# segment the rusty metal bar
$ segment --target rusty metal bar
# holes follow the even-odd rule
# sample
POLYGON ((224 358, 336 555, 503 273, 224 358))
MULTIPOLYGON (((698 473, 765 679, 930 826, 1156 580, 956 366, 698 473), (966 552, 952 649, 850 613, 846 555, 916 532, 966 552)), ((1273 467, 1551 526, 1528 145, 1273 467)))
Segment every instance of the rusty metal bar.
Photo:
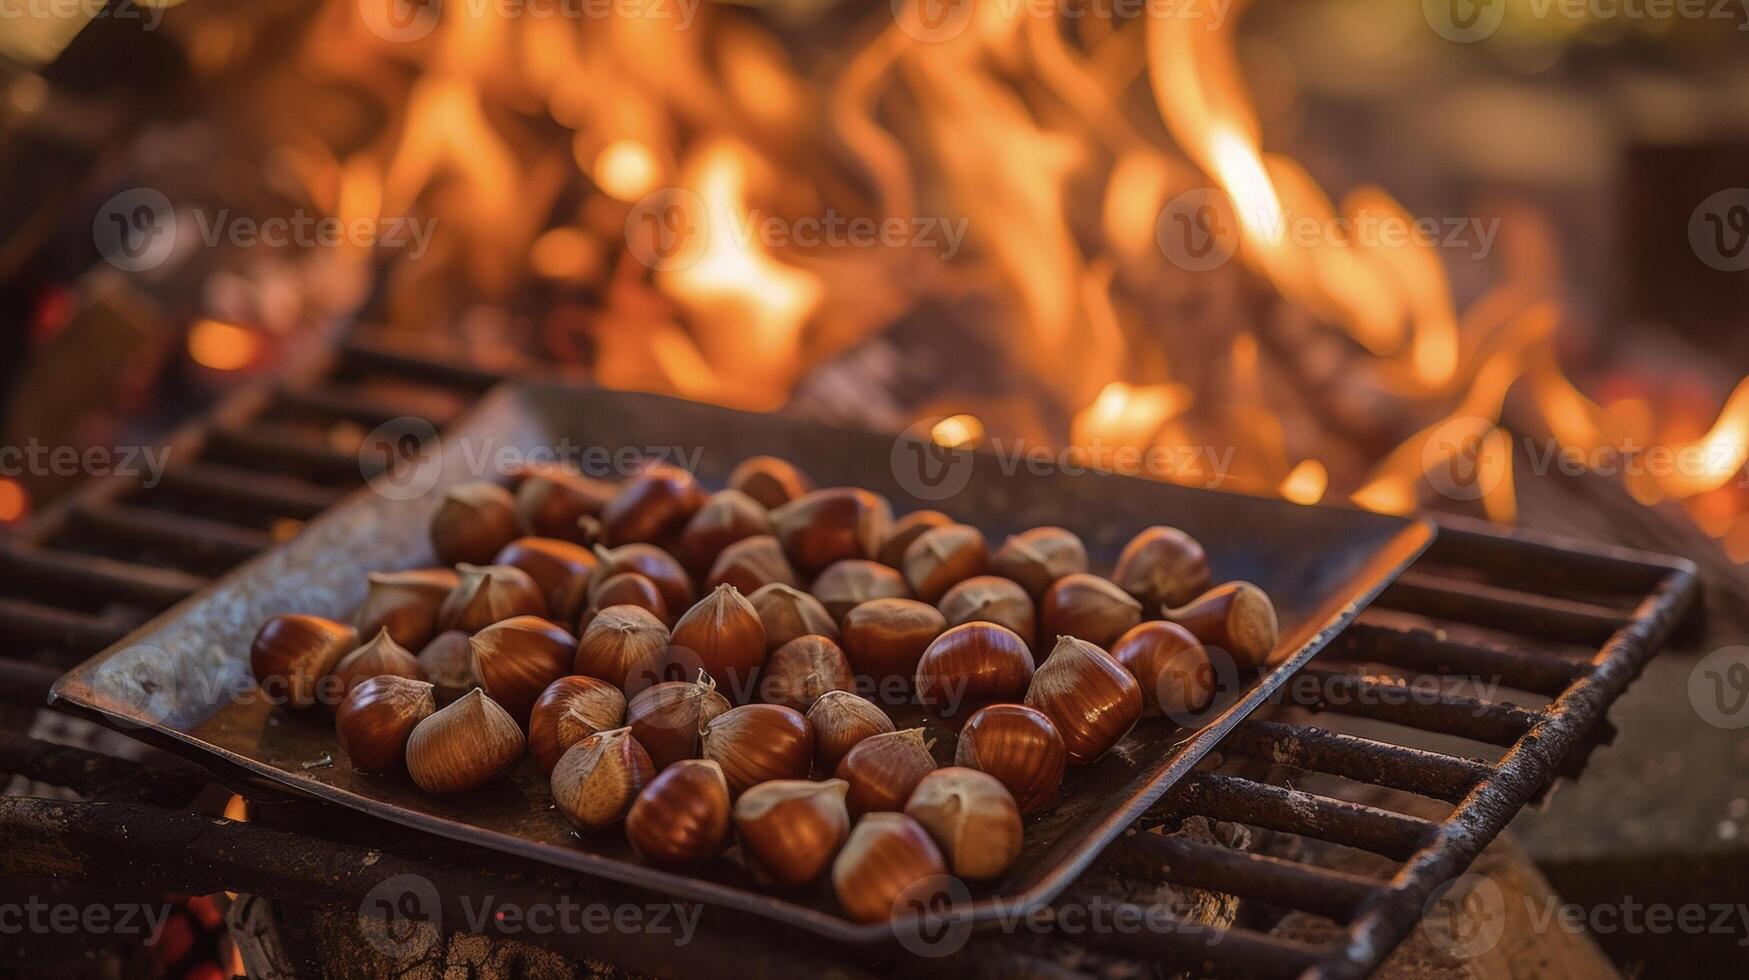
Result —
POLYGON ((50 689, 61 675, 62 671, 52 666, 32 661, 17 660, 0 657, 0 702, 27 707, 40 707, 46 705, 50 689))
POLYGON ((341 499, 345 491, 282 475, 266 474, 227 465, 203 462, 189 462, 167 470, 159 486, 191 497, 243 506, 266 517, 286 517, 304 520, 312 519, 341 499))
POLYGON ((1637 606, 1628 625, 1613 635, 1593 659, 1591 670, 1548 707, 1537 724, 1507 752, 1494 777, 1475 788, 1383 889, 1370 898, 1354 920, 1340 949, 1308 973, 1310 977, 1344 980, 1366 976, 1419 921, 1425 904, 1440 885, 1461 873, 1532 797, 1544 789, 1565 760, 1581 749, 1594 726, 1691 608, 1700 590, 1692 565, 1672 568, 1657 588, 1637 606))
POLYGON ((4 637, 7 649, 0 652, 0 656, 24 653, 36 648, 56 648, 83 655, 95 653, 109 646, 127 634, 132 626, 78 612, 72 612, 22 599, 0 598, 0 636, 4 637))
POLYGON ((1107 860, 1125 862, 1125 870, 1140 866, 1156 872, 1157 879, 1311 912, 1342 923, 1348 922, 1361 904, 1383 881, 1180 837, 1141 832, 1124 835, 1107 853, 1107 860))
POLYGON ((115 757, 73 746, 58 744, 0 730, 0 772, 70 789, 88 798, 132 801, 168 807, 187 807, 208 783, 204 773, 191 767, 174 769, 115 757))
POLYGON ((416 408, 403 404, 396 404, 351 386, 332 383, 324 383, 301 388, 282 388, 275 392, 273 399, 274 409, 283 414, 337 421, 345 421, 372 428, 398 418, 410 416, 424 418, 436 428, 443 429, 452 419, 451 413, 431 411, 429 407, 416 408))
POLYGON ((1279 765, 1329 774, 1455 803, 1493 773, 1493 767, 1484 762, 1349 735, 1252 718, 1238 727, 1221 748, 1279 765))
POLYGON ((1511 745, 1535 724, 1539 714, 1513 705, 1488 702, 1442 691, 1417 690, 1413 683, 1396 677, 1360 674, 1355 666, 1313 662, 1281 687, 1290 702, 1314 711, 1325 711, 1399 724, 1502 746, 1511 745))
POLYGON ((375 464, 354 452, 344 452, 283 425, 260 422, 244 425, 218 425, 208 432, 206 446, 209 454, 224 459, 236 460, 272 471, 314 474, 321 478, 360 483, 377 474, 375 464))
POLYGON ((1379 596, 1378 605, 1387 608, 1549 640, 1593 646, 1601 644, 1628 622, 1627 616, 1616 610, 1588 603, 1529 594, 1492 585, 1435 576, 1412 570, 1405 572, 1379 596))
POLYGON ((207 579, 176 570, 138 564, 76 552, 45 548, 23 541, 0 543, 0 578, 25 591, 45 590, 69 595, 81 602, 96 596, 132 603, 156 610, 171 606, 204 587, 207 579))
POLYGON ((474 392, 482 392, 507 379, 505 374, 453 360, 434 357, 354 334, 341 347, 340 360, 345 367, 355 370, 375 370, 401 377, 474 392))
POLYGON ((1544 651, 1493 644, 1452 640, 1427 629, 1401 629, 1357 621, 1332 644, 1330 651, 1347 659, 1380 663, 1428 674, 1447 674, 1495 680, 1517 689, 1550 697, 1557 696, 1588 668, 1584 661, 1544 651))
POLYGON ((1226 928, 1200 923, 1172 914, 1164 909, 1125 902, 1075 886, 1050 907, 1055 911, 1070 905, 1077 908, 1104 907, 1110 919, 1149 923, 1147 928, 1131 929, 1082 930, 1071 935, 1078 944, 1150 962, 1168 961, 1196 975, 1279 978, 1295 977, 1328 952, 1328 948, 1275 936, 1240 927, 1226 928))
POLYGON ((1476 569, 1498 584, 1518 584, 1528 588, 1569 585, 1604 594, 1641 597, 1656 588, 1661 579, 1674 567, 1667 558, 1609 544, 1557 539, 1526 528, 1510 528, 1441 514, 1440 531, 1424 557, 1424 562, 1476 569))
POLYGON ((1315 838, 1403 860, 1425 846, 1439 826, 1431 821, 1386 810, 1276 786, 1222 773, 1200 772, 1188 776, 1169 793, 1159 808, 1177 812, 1187 812, 1315 838))
POLYGON ((100 538, 113 538, 137 546, 157 550, 197 565, 221 570, 240 564, 272 545, 272 538, 264 532, 202 517, 174 514, 121 503, 86 504, 80 503, 68 508, 68 525, 71 529, 87 531, 100 538))

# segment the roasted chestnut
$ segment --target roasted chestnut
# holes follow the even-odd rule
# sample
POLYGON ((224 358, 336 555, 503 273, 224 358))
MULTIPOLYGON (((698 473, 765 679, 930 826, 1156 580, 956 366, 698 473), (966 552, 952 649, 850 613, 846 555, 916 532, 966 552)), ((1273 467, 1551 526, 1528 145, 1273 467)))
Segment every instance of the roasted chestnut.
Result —
POLYGON ((896 519, 891 526, 890 532, 877 553, 877 561, 896 569, 901 567, 905 551, 913 541, 927 531, 954 523, 948 515, 936 510, 918 510, 906 514, 896 519))
POLYGON ((919 780, 937 767, 929 743, 925 741, 922 728, 915 728, 871 736, 855 744, 844 756, 835 771, 835 776, 849 783, 847 803, 853 815, 885 810, 900 810, 919 780))
POLYGON ((643 575, 631 572, 622 572, 601 581, 599 589, 593 589, 589 606, 578 620, 579 632, 584 632, 603 609, 624 605, 635 606, 650 612, 659 622, 668 623, 671 613, 656 585, 643 575))
POLYGON ((385 628, 395 642, 410 650, 422 648, 436 634, 439 611, 445 599, 460 581, 453 569, 435 568, 369 574, 367 595, 353 619, 360 637, 372 637, 385 628))
POLYGON ((770 535, 758 535, 740 540, 724 548, 710 569, 706 581, 707 589, 723 584, 733 585, 744 594, 749 595, 766 585, 779 584, 792 587, 798 584, 799 579, 777 539, 770 535))
POLYGON ((1087 764, 1100 757, 1128 733, 1142 714, 1142 693, 1136 680, 1116 659, 1092 643, 1070 636, 1062 636, 1045 662, 1038 667, 1024 701, 1050 717, 1063 739, 1070 763, 1087 764))
POLYGON ((534 704, 550 684, 570 672, 578 641, 559 626, 535 616, 519 616, 493 624, 475 633, 470 642, 474 673, 479 678, 484 691, 521 725, 527 725, 534 704))
POLYGON ((872 702, 847 691, 828 691, 817 699, 805 714, 815 734, 815 774, 833 774, 845 755, 858 743, 875 735, 893 732, 896 728, 888 715, 872 702))
POLYGON ((773 704, 747 704, 729 710, 704 723, 701 728, 701 750, 704 757, 720 763, 732 794, 738 795, 755 785, 777 779, 806 779, 813 761, 813 732, 804 716, 793 709, 773 704))
POLYGON ((918 699, 931 714, 956 730, 977 710, 989 704, 1017 701, 1025 695, 1034 673, 1032 656, 1025 641, 1007 628, 986 622, 972 622, 946 630, 927 647, 916 668, 915 685, 918 699))
POLYGON ((292 706, 306 708, 316 704, 322 692, 323 679, 329 676, 342 658, 359 646, 359 637, 354 627, 316 616, 290 614, 273 617, 260 628, 251 644, 251 669, 263 692, 271 699, 283 698, 292 706))
POLYGON ((633 605, 615 605, 603 610, 591 620, 579 640, 572 666, 574 673, 602 679, 629 695, 634 695, 663 679, 671 632, 649 611, 633 605))
POLYGON ((508 490, 494 483, 479 481, 454 486, 446 492, 431 520, 430 535, 435 555, 445 564, 486 564, 507 543, 522 533, 522 526, 516 511, 514 499, 508 490))
POLYGON ((810 481, 791 463, 776 456, 760 455, 746 458, 731 471, 727 483, 730 488, 743 492, 768 509, 775 509, 805 494, 811 487, 810 481))
POLYGON ((1145 608, 1156 609, 1162 606, 1177 606, 1190 600, 1208 588, 1211 575, 1204 549, 1194 538, 1179 529, 1165 526, 1153 526, 1142 531, 1128 543, 1121 553, 1112 576, 1113 582, 1136 598, 1145 608))
POLYGON ((821 603, 810 595, 788 585, 773 583, 759 588, 748 597, 759 616, 766 632, 768 650, 774 650, 802 635, 817 634, 836 640, 839 634, 837 625, 821 603))
MULTIPOLYGON (((593 578, 603 589, 613 577, 625 572, 635 572, 650 580, 661 594, 666 608, 671 612, 685 610, 693 604, 695 592, 691 577, 671 555, 656 546, 642 543, 632 543, 609 549, 599 546, 595 548, 598 565, 593 578)), ((590 603, 601 607, 597 587, 590 589, 590 603)))
POLYGON ((1239 666, 1260 667, 1273 664, 1276 643, 1279 637, 1278 619, 1273 604, 1263 590, 1248 582, 1236 581, 1219 585, 1181 607, 1163 610, 1164 618, 1187 629, 1211 651, 1220 649, 1230 655, 1239 666))
POLYGON ((760 673, 760 700, 806 712, 821 695, 831 690, 850 691, 854 689, 855 679, 847 659, 834 641, 824 636, 805 635, 771 652, 760 673))
POLYGON ((665 672, 671 678, 694 676, 700 668, 726 686, 726 695, 737 704, 753 700, 757 673, 767 656, 764 629, 759 617, 749 601, 731 585, 720 585, 679 619, 674 627, 666 657, 665 672))
POLYGON ((655 774, 652 761, 627 728, 619 728, 590 735, 568 749, 550 771, 550 788, 555 806, 568 822, 583 829, 601 829, 623 820, 639 795, 655 774))
POLYGON ((507 565, 458 565, 459 582, 440 608, 438 624, 441 630, 457 629, 472 633, 500 621, 522 615, 547 616, 548 610, 544 594, 534 579, 520 569, 507 565))
POLYGON ((850 610, 863 603, 882 598, 910 598, 912 593, 900 572, 887 566, 866 559, 848 559, 833 563, 820 573, 809 590, 840 626, 850 610))
POLYGON ((832 877, 835 893, 850 919, 866 923, 881 922, 900 917, 928 898, 918 892, 935 892, 946 869, 941 853, 926 830, 912 818, 900 813, 870 813, 859 820, 833 864, 832 877))
POLYGON ((530 576, 542 590, 549 614, 557 620, 568 623, 574 622, 584 605, 592 574, 598 563, 598 558, 586 548, 571 541, 541 537, 521 537, 506 545, 494 558, 493 564, 519 568, 530 576))
POLYGON ((945 620, 934 607, 916 600, 891 598, 874 600, 857 606, 846 616, 841 635, 841 646, 858 677, 868 678, 877 688, 897 677, 901 685, 908 685, 925 650, 946 628, 945 620))
POLYGON ((983 575, 966 579, 948 590, 937 605, 949 627, 980 621, 994 623, 1012 631, 1030 646, 1035 642, 1037 631, 1035 606, 1031 597, 1017 582, 997 576, 983 575))
POLYGON ((627 705, 626 722, 660 771, 680 760, 699 757, 700 730, 713 719, 730 709, 728 701, 715 691, 715 682, 702 674, 697 680, 660 683, 632 697, 627 705))
POLYGON ((955 765, 985 771, 1003 783, 1013 797, 1021 814, 1035 812, 1055 799, 1064 777, 1067 759, 1066 747, 1054 723, 1042 711, 1019 704, 996 704, 983 708, 972 715, 960 732, 955 757, 955 765))
POLYGON ((1040 614, 1042 637, 1072 635, 1101 647, 1109 647, 1120 635, 1141 621, 1142 607, 1134 598, 1106 579, 1086 573, 1076 573, 1061 578, 1046 592, 1040 614))
MULTIPOLYGON (((666 463, 651 462, 637 475, 625 482, 602 508, 599 514, 604 536, 608 543, 617 546, 636 542, 647 543, 660 541, 669 534, 679 531, 704 503, 706 493, 689 472, 666 463)), ((683 609, 687 602, 672 603, 683 609)))
POLYGON ((823 875, 849 834, 850 820, 845 802, 848 785, 842 780, 833 779, 822 782, 803 780, 775 780, 752 787, 736 801, 732 814, 744 859, 758 882, 788 887, 804 885, 823 875))
POLYGON ((515 495, 515 507, 523 526, 536 536, 567 541, 586 547, 592 543, 579 531, 579 521, 599 514, 618 489, 614 485, 554 466, 544 466, 527 473, 518 485, 515 495))
POLYGON ((953 586, 964 580, 984 573, 988 563, 987 547, 982 531, 966 524, 951 524, 926 531, 907 548, 902 561, 904 575, 911 589, 923 602, 936 603, 953 586))
POLYGON ((942 852, 950 872, 961 878, 979 880, 993 879, 1008 869, 1022 852, 1023 826, 1016 802, 1002 782, 980 770, 955 766, 938 769, 926 775, 915 787, 903 811, 925 828, 942 852))
POLYGON ((734 543, 754 536, 771 534, 772 525, 766 508, 740 490, 728 489, 711 495, 687 523, 681 533, 676 548, 676 557, 695 574, 703 574, 710 569, 724 549, 734 543))
POLYGON ((797 569, 804 574, 815 574, 835 561, 857 558, 872 558, 885 538, 891 522, 891 509, 885 498, 864 489, 840 487, 814 491, 772 510, 771 517, 776 533, 797 569))
POLYGON ((335 710, 354 688, 368 678, 383 675, 391 675, 418 680, 426 680, 416 657, 393 640, 384 627, 364 644, 341 659, 334 668, 331 689, 324 689, 318 697, 335 710))
POLYGON ((1046 592, 1058 580, 1068 575, 1089 571, 1088 554, 1082 542, 1075 534, 1061 527, 1047 526, 1031 529, 1009 537, 991 559, 991 573, 1014 580, 1028 591, 1036 602, 1042 602, 1046 592))
POLYGON ((529 753, 543 770, 549 773, 566 750, 591 735, 621 727, 625 719, 626 700, 619 687, 597 678, 578 675, 569 675, 560 678, 547 687, 531 710, 528 737, 529 753))
POLYGON ((477 688, 451 704, 429 715, 415 726, 406 744, 406 766, 413 781, 424 791, 435 794, 454 794, 476 789, 509 771, 522 757, 525 745, 523 732, 511 715, 477 688))
POLYGON ((447 704, 481 684, 474 672, 469 641, 472 635, 462 630, 450 630, 437 634, 416 656, 423 674, 434 686, 436 696, 440 704, 447 704))
POLYGON ((1177 624, 1149 620, 1124 633, 1110 652, 1137 680, 1141 689, 1145 716, 1165 715, 1183 724, 1207 706, 1215 693, 1216 677, 1208 652, 1192 633, 1177 624))
POLYGON ((730 826, 730 795, 722 768, 715 761, 686 759, 660 769, 641 792, 625 817, 627 839, 640 858, 653 865, 672 870, 690 871, 721 852, 726 847, 730 826))
POLYGON ((354 767, 369 773, 382 774, 397 770, 403 765, 408 738, 415 727, 437 709, 432 684, 392 674, 367 679, 355 686, 336 712, 336 728, 340 746, 354 767))

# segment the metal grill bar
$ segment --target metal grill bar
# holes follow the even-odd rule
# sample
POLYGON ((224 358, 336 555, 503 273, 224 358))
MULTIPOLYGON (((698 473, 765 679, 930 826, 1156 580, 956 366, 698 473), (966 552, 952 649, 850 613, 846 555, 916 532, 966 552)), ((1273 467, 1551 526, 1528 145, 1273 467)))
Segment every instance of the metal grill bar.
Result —
POLYGON ((66 512, 67 527, 140 547, 154 549, 200 566, 222 570, 235 566, 271 546, 272 538, 264 532, 202 517, 164 512, 113 502, 73 502, 66 512))
POLYGON ((1223 745, 1223 749, 1277 764, 1344 777, 1451 802, 1460 800, 1493 773, 1493 767, 1482 762, 1316 729, 1254 719, 1240 725, 1223 745))
POLYGON ((1400 630, 1360 621, 1352 626, 1329 648, 1331 653, 1352 660, 1363 660, 1428 674, 1447 674, 1496 680, 1513 688, 1550 697, 1556 696, 1587 669, 1583 661, 1535 650, 1447 639, 1425 629, 1400 630))
POLYGON ((10 542, 0 546, 0 579, 27 590, 42 590, 68 595, 76 600, 101 596, 156 609, 170 607, 205 586, 206 579, 182 572, 78 553, 46 549, 24 542, 10 542))
POLYGON ((1508 747, 1532 727, 1537 717, 1534 712, 1511 705, 1491 703, 1458 694, 1412 689, 1412 682, 1395 677, 1363 675, 1353 665, 1313 662, 1282 689, 1294 703, 1312 710, 1323 710, 1410 726, 1508 747))
POLYGON ((56 647, 78 654, 87 655, 101 651, 126 635, 132 627, 83 613, 68 611, 22 599, 0 598, 0 631, 14 648, 56 647))
POLYGON ((1411 570, 1403 575, 1380 595, 1379 606, 1549 640, 1592 646, 1599 645, 1629 622, 1627 617, 1608 608, 1575 601, 1528 595, 1501 587, 1422 574, 1411 570))
POLYGON ((186 462, 165 472, 161 484, 165 488, 196 498, 242 506, 265 517, 287 517, 306 520, 314 518, 341 499, 343 491, 280 475, 262 473, 222 464, 203 462, 186 462))
POLYGON ((1128 865, 1156 869, 1160 878, 1179 884, 1214 890, 1314 913, 1346 924, 1365 900, 1382 885, 1382 881, 1259 854, 1253 854, 1195 840, 1143 832, 1126 835, 1112 847, 1113 856, 1128 865))
POLYGON ((1313 838, 1365 850, 1403 861, 1430 842, 1438 825, 1424 819, 1220 773, 1200 772, 1186 777, 1167 796, 1161 807, 1313 838))

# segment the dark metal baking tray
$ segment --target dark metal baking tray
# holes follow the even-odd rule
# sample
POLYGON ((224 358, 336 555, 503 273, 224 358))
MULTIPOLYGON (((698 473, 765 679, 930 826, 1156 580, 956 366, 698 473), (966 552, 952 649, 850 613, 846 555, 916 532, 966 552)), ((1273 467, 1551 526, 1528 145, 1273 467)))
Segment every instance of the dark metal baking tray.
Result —
MULTIPOLYGON (((1217 580, 1244 578, 1263 586, 1279 607, 1281 664, 1223 701, 1232 702, 1200 730, 1188 731, 1164 720, 1145 720, 1105 758, 1069 773, 1060 803, 1028 819, 1024 856, 1001 880, 973 889, 971 901, 949 913, 976 921, 1023 915, 1057 896, 1114 839, 1189 770, 1231 729, 1327 643, 1431 542, 1430 523, 1330 506, 1315 507, 1107 474, 1039 473, 1006 465, 997 454, 970 454, 950 469, 965 487, 945 500, 917 500, 900 485, 908 446, 895 451, 895 437, 741 412, 654 395, 540 384, 496 388, 409 477, 363 490, 309 525, 298 538, 252 561, 70 672, 54 687, 51 700, 207 764, 224 779, 242 774, 406 826, 685 898, 747 911, 844 941, 867 942, 892 936, 890 926, 854 924, 840 913, 827 885, 789 894, 761 890, 732 860, 720 860, 693 877, 639 865, 617 831, 580 836, 552 809, 544 776, 528 759, 509 777, 464 798, 431 798, 405 778, 365 777, 343 764, 327 712, 276 709, 251 696, 247 648, 262 621, 282 611, 346 618, 363 596, 366 571, 432 564, 425 526, 442 488, 477 477, 480 459, 513 462, 529 451, 676 447, 692 457, 704 482, 720 486, 730 467, 749 454, 772 453, 795 460, 822 485, 862 485, 888 495, 897 511, 932 506, 981 526, 992 539, 1041 523, 1068 526, 1086 540, 1096 569, 1109 569, 1123 543, 1143 526, 1169 522, 1204 542, 1217 580), (433 490, 405 500, 409 488, 428 485, 433 490), (335 765, 307 767, 330 753, 335 765)), ((935 751, 951 760, 952 736, 943 734, 935 751)))

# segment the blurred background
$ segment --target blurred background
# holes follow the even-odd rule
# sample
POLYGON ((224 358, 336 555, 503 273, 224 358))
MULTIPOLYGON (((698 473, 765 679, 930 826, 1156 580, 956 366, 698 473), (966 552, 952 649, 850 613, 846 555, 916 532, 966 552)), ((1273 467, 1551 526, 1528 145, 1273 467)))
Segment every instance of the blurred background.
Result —
MULTIPOLYGON (((660 0, 0 0, 0 445, 152 445, 226 396, 329 356, 338 343, 431 356, 483 374, 537 372, 888 431, 922 426, 947 445, 1022 439, 1108 461, 1115 448, 1208 449, 1145 476, 1397 513, 1434 509, 1657 548, 1702 562, 1724 623, 1745 623, 1740 564, 1749 561, 1749 277, 1749 15, 1744 4, 1529 0, 964 0, 942 3, 660 0)), ((1649 679, 1621 709, 1656 732, 1574 792, 1587 802, 1522 822, 1531 853, 1568 895, 1621 893, 1607 859, 1643 872, 1642 890, 1736 887, 1728 874, 1703 887, 1679 868, 1742 868, 1744 740, 1724 731, 1689 737, 1682 662, 1664 685, 1649 679)), ((90 474, 87 466, 9 465, 0 475, 0 524, 24 522, 90 474)), ((308 434, 340 459, 359 451, 367 426, 335 423, 308 434)), ((1649 937, 1601 937, 1620 964, 1668 954, 1649 937)))

